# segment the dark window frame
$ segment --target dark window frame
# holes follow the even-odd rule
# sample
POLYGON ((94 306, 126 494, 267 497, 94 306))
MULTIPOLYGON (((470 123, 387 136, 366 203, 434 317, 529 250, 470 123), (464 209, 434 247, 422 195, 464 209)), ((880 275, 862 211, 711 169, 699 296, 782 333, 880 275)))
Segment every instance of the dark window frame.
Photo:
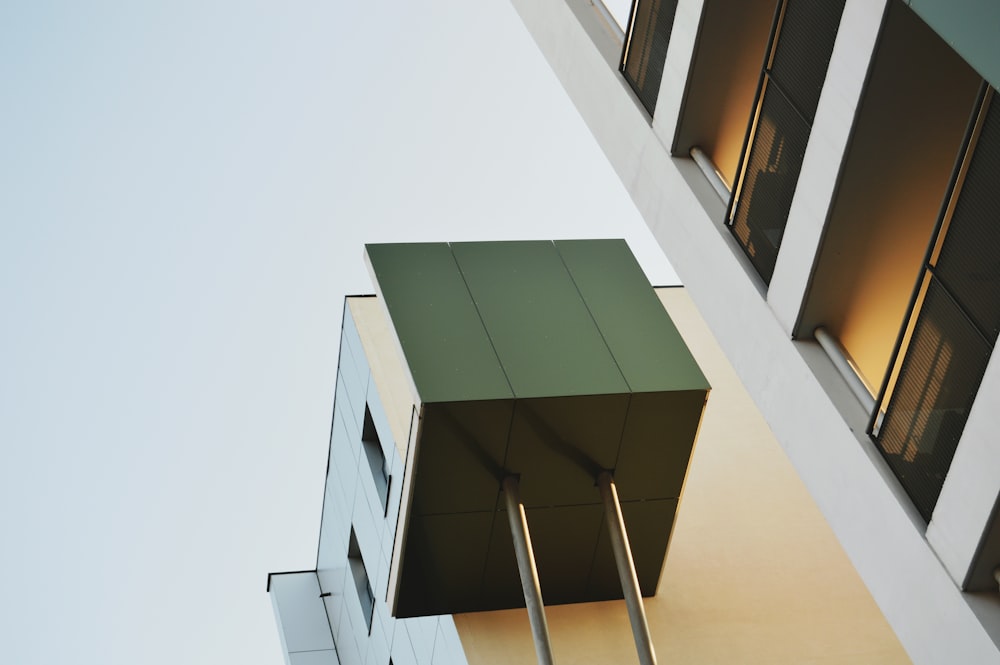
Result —
POLYGON ((363 449, 371 471, 375 488, 383 509, 383 518, 388 514, 388 500, 392 478, 378 432, 371 414, 370 406, 366 402, 361 439, 363 449))

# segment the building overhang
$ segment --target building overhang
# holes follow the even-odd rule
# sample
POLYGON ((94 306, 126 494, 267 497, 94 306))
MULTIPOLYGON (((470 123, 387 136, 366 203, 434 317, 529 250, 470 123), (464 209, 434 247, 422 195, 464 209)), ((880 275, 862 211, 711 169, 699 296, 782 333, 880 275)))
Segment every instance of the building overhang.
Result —
POLYGON ((689 458, 710 387, 623 240, 579 241, 368 245, 367 259, 409 375, 419 418, 411 429, 387 598, 393 615, 403 617, 510 608, 524 606, 501 487, 504 476, 518 475, 546 604, 557 604, 622 598, 622 591, 603 520, 601 497, 594 481, 602 469, 614 472, 642 593, 655 594, 689 458))

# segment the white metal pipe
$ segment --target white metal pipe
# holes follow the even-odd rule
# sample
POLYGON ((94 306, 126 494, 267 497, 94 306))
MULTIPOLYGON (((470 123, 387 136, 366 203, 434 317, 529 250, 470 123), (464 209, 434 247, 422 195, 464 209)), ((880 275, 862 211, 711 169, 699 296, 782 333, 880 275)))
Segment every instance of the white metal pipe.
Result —
POLYGON ((624 32, 622 28, 606 6, 601 0, 591 0, 590 4, 594 7, 594 9, 603 20, 609 30, 618 40, 620 44, 624 44, 624 32))
POLYGON ((849 359, 837 340, 822 327, 817 327, 814 332, 815 338, 850 388, 852 392, 869 414, 875 410, 875 399, 856 369, 849 359))
POLYGON ((722 201, 728 204, 731 194, 729 188, 711 160, 699 147, 695 146, 690 149, 690 155, 708 180, 722 201))
POLYGON ((519 494, 519 482, 516 476, 506 476, 502 482, 506 505, 522 587, 539 665, 553 665, 553 659, 539 581, 524 510, 519 494))
POLYGON ((609 472, 603 470, 598 477, 598 484, 604 504, 607 525, 632 629, 633 635, 641 665, 656 665, 656 658, 645 613, 638 581, 617 493, 613 478, 609 472))

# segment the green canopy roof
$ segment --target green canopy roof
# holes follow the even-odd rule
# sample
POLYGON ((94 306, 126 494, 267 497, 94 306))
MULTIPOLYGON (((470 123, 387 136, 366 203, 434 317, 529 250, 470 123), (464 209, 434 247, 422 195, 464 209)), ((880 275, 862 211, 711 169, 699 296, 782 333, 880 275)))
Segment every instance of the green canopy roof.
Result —
POLYGON ((390 601, 397 617, 524 606, 499 485, 505 475, 518 473, 547 604, 620 598, 622 594, 603 525, 601 499, 593 481, 602 468, 614 471, 643 593, 655 592, 677 503, 709 385, 623 240, 545 241, 368 245, 366 255, 421 403, 419 434, 409 445, 404 492, 390 601))

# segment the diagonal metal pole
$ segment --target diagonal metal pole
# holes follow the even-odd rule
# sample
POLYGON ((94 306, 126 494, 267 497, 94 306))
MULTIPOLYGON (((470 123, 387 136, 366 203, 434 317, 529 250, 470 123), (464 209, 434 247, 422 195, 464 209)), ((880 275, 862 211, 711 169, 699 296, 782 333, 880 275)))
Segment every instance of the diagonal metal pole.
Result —
POLYGON ((539 581, 523 506, 519 494, 519 482, 516 476, 506 476, 503 481, 503 487, 508 517, 512 534, 519 572, 539 665, 553 665, 553 660, 539 581))
POLYGON ((641 594, 613 476, 608 472, 603 470, 598 477, 598 484, 605 508, 605 516, 627 608, 639 658, 640 665, 656 665, 656 658, 642 601, 641 594))

